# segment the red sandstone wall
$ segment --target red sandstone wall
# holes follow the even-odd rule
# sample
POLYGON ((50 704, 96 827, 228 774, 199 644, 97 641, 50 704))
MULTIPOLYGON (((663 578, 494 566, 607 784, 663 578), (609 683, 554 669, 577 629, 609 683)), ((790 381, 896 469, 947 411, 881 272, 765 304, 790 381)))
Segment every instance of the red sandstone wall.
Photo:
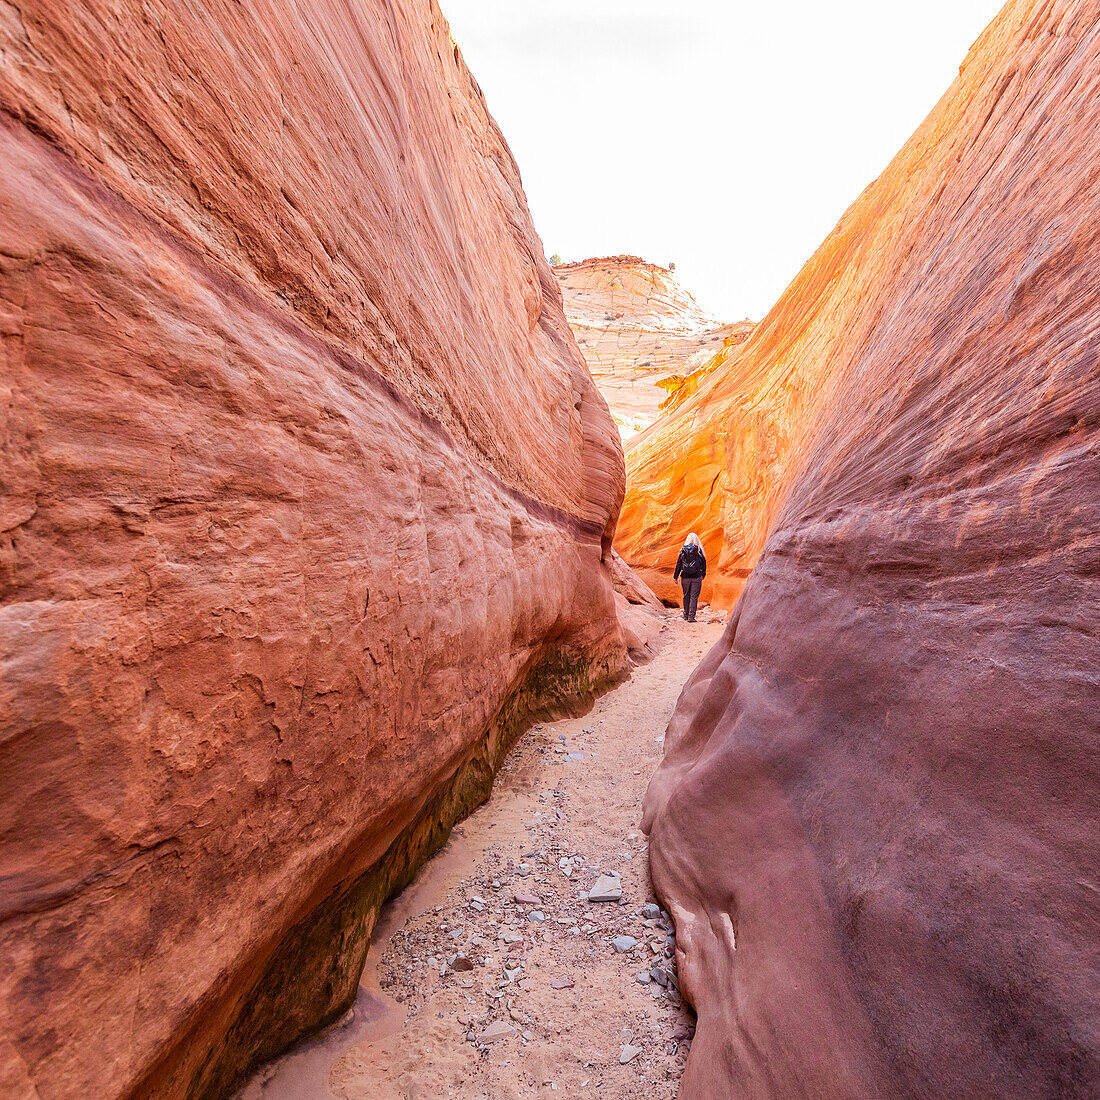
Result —
POLYGON ((752 522, 740 563, 764 545, 723 638, 684 689, 646 805, 654 883, 676 917, 682 982, 701 1016, 681 1092, 682 1097, 1094 1097, 1100 1074, 1100 378, 1100 8, 1059 1, 1010 3, 975 45, 951 89, 883 175, 862 195, 756 333, 730 376, 717 376, 648 438, 653 447, 710 409, 675 459, 682 470, 710 439, 726 448, 715 469, 734 472, 756 452, 772 455, 757 479, 732 480, 752 522))
MULTIPOLYGON (((763 547, 782 492, 803 460, 802 438, 832 397, 854 354, 888 327, 899 283, 912 277, 913 252, 929 245, 928 219, 945 222, 944 196, 955 177, 970 178, 971 164, 999 153, 989 144, 1002 138, 982 117, 1012 102, 1012 61, 1000 40, 970 53, 955 84, 878 179, 865 189, 743 346, 723 350, 707 368, 707 377, 688 400, 679 401, 647 431, 631 439, 627 457, 628 489, 616 535, 616 548, 661 597, 677 592, 670 578, 686 532, 696 529, 705 545, 711 570, 701 598, 732 607, 763 547)), ((1012 4, 1007 9, 1013 21, 1060 19, 1063 8, 1012 4)), ((1075 3, 1069 11, 1088 16, 1092 5, 1075 3)), ((929 324, 945 325, 944 318, 929 319, 929 324)), ((935 257, 920 253, 927 264, 935 257)))
POLYGON ((509 153, 434 3, 321 0, 313 4, 32 0, 0 7, 0 797, 0 1094, 51 1097, 222 1094, 248 1065, 341 1011, 354 989, 377 903, 484 793, 501 750, 535 708, 574 704, 620 673, 625 656, 600 543, 609 543, 624 486, 619 436, 572 340, 509 153))

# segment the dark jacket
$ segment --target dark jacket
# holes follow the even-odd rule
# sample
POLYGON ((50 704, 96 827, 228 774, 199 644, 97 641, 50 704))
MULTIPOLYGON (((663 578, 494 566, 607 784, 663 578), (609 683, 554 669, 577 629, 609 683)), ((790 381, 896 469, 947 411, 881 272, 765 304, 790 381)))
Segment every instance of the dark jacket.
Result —
POLYGON ((707 566, 705 555, 701 548, 693 546, 684 546, 680 551, 673 580, 678 580, 682 574, 686 578, 702 578, 706 576, 707 566))

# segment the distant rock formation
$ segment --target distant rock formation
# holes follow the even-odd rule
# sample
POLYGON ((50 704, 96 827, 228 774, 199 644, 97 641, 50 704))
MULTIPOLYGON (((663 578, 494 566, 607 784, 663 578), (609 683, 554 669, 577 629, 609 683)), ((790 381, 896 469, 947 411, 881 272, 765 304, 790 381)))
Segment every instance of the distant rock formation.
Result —
POLYGON ((666 479, 685 477, 698 517, 709 516, 714 558, 726 569, 755 566, 723 638, 684 688, 645 807, 654 884, 675 915, 682 987, 700 1012, 681 1097, 1093 1098, 1100 1080, 1100 618, 1100 12, 1094 3, 1011 2, 975 44, 952 87, 882 175, 860 196, 736 358, 636 444, 630 462, 655 498, 661 449, 666 479))
POLYGON ((509 153, 435 3, 407 0, 163 4, 36 1, 0 7, 0 533, 0 1093, 7 1097, 227 1096, 248 1067, 344 1011, 353 996, 378 907, 445 838, 452 822, 484 798, 503 752, 534 714, 583 705, 625 670, 612 579, 637 606, 650 599, 609 551, 625 478, 619 437, 571 337, 509 153))
POLYGON ((559 265, 552 269, 561 286, 566 317, 625 441, 657 419, 659 406, 722 347, 740 345, 753 329, 750 321, 723 324, 703 310, 667 269, 635 257, 623 255, 559 265))

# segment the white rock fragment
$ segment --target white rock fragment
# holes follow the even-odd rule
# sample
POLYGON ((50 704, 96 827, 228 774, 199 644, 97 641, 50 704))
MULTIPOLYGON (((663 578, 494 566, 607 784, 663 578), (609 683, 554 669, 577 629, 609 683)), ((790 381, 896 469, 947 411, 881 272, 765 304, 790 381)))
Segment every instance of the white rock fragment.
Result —
POLYGON ((620 876, 605 873, 600 875, 588 893, 588 901, 593 902, 617 902, 623 897, 620 876))
POLYGON ((478 1037, 478 1041, 484 1044, 492 1043, 502 1039, 509 1038, 516 1034, 516 1029, 502 1021, 498 1020, 490 1024, 478 1037))

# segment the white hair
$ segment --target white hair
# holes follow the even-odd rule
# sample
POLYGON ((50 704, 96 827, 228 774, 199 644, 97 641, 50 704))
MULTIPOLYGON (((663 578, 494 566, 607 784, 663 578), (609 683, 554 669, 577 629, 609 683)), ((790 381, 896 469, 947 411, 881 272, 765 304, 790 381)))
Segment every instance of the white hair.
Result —
POLYGON ((702 549, 700 538, 696 533, 689 533, 685 541, 685 546, 693 546, 702 549))

